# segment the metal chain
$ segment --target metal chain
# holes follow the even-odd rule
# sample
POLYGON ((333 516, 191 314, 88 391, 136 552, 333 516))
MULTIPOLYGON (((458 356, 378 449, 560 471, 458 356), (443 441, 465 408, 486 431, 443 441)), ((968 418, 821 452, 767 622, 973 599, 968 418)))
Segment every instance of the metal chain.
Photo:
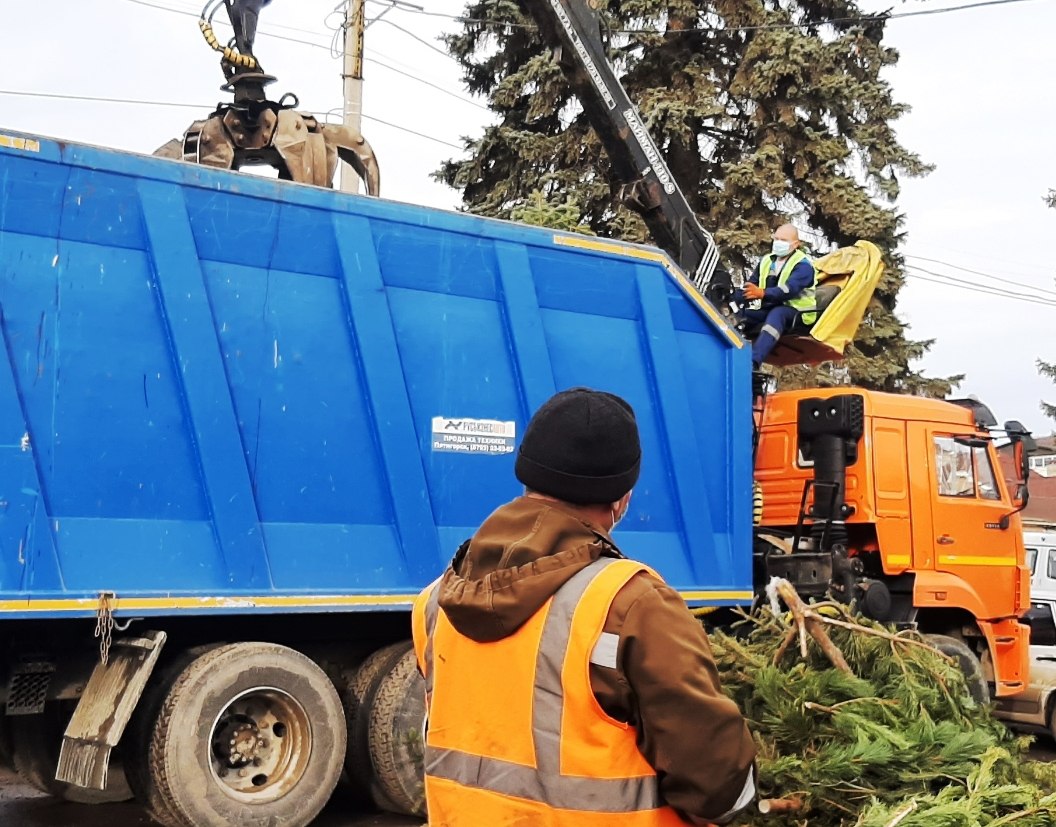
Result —
POLYGON ((100 660, 103 665, 108 664, 114 626, 115 626, 112 602, 116 597, 115 592, 100 592, 94 636, 99 639, 100 660))

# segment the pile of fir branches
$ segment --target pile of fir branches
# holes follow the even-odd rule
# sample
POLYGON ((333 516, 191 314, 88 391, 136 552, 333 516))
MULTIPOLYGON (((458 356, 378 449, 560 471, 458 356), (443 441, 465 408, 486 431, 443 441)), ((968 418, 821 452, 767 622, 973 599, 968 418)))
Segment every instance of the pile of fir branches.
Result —
POLYGON ((805 606, 786 583, 780 592, 791 612, 764 607, 747 616, 735 632, 712 632, 712 646, 726 691, 744 712, 758 744, 758 785, 765 815, 753 809, 739 823, 775 827, 978 827, 985 825, 1056 826, 1056 766, 1027 761, 1028 738, 1014 738, 986 707, 974 703, 957 663, 929 646, 915 631, 894 631, 853 614, 842 605, 805 606))

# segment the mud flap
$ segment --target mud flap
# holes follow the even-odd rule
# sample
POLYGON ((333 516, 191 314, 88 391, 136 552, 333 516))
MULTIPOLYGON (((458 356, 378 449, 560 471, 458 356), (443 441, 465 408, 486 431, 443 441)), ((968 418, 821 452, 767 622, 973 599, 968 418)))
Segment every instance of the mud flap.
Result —
POLYGON ((108 662, 97 664, 65 732, 55 779, 77 786, 101 790, 106 787, 110 754, 119 741, 151 675, 167 637, 166 632, 150 631, 140 636, 114 640, 108 662))

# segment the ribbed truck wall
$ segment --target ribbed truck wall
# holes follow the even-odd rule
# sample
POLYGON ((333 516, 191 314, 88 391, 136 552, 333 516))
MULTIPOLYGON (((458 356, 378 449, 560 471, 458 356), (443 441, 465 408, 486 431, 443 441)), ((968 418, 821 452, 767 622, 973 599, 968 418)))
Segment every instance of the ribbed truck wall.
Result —
POLYGON ((92 614, 100 592, 114 592, 120 613, 339 610, 406 606, 493 508, 518 494, 512 454, 532 411, 556 390, 581 385, 619 392, 635 405, 643 441, 642 475, 617 539, 629 554, 651 564, 695 602, 743 603, 750 588, 751 430, 748 353, 739 339, 657 251, 116 152, 9 134, 0 136, 0 303, 4 357, 0 361, 0 617, 92 614))

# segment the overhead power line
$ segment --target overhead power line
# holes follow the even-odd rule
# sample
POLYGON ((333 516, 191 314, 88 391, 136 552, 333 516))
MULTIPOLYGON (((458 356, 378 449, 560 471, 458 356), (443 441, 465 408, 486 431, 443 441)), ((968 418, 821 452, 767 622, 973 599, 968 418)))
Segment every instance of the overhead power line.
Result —
POLYGON ((918 271, 933 277, 941 278, 972 288, 1028 297, 1033 297, 1047 300, 1056 301, 1056 292, 1036 289, 1029 286, 1014 282, 1008 282, 1019 288, 1019 290, 1012 290, 995 285, 990 285, 932 270, 915 265, 908 265, 918 271))
POLYGON ((119 104, 125 104, 145 106, 155 106, 175 108, 186 108, 200 110, 208 109, 210 105, 203 105, 187 103, 95 96, 54 93, 11 90, 0 89, 0 95, 32 98, 51 99, 119 104))
POLYGON ((1001 290, 997 288, 981 287, 975 284, 948 280, 949 277, 926 275, 911 267, 905 273, 913 279, 932 283, 950 288, 992 297, 1023 302, 1037 306, 1056 307, 1056 300, 1047 298, 1001 290))
POLYGON ((382 124, 419 137, 460 151, 465 147, 415 130, 374 117, 365 114, 361 116, 366 120, 382 124))
MULTIPOLYGON (((922 9, 915 11, 839 17, 803 22, 774 23, 745 26, 722 27, 721 31, 738 32, 810 28, 838 23, 868 23, 930 15, 954 13, 985 7, 1027 2, 1032 0, 984 0, 980 2, 945 7, 922 9)), ((390 3, 385 0, 370 0, 387 6, 391 6, 404 13, 451 19, 460 23, 489 25, 508 28, 536 29, 535 24, 489 20, 485 18, 473 18, 409 7, 403 4, 390 3)), ((697 29, 684 29, 666 30, 637 28, 632 29, 608 30, 614 34, 630 34, 679 35, 701 31, 697 29)))
MULTIPOLYGON (((416 82, 434 89, 450 97, 486 111, 489 109, 480 103, 441 86, 412 72, 398 68, 368 54, 364 56, 364 60, 404 76, 416 82)), ((330 51, 331 45, 274 33, 264 29, 257 29, 260 36, 282 41, 330 51)), ((199 14, 143 0, 125 0, 131 3, 158 10, 197 18, 199 14)), ((395 26, 434 50, 438 48, 399 26, 395 26)), ((307 30, 285 27, 297 31, 307 32, 307 30)), ((386 55, 377 53, 388 60, 394 60, 386 55)), ((441 50, 445 56, 452 57, 441 50)))
POLYGON ((393 27, 408 36, 437 53, 451 60, 457 61, 457 58, 445 50, 423 38, 406 28, 386 18, 376 18, 374 22, 383 23, 393 27))
POLYGON ((432 88, 446 95, 485 111, 490 111, 487 106, 483 105, 478 102, 460 95, 439 85, 401 69, 369 56, 364 56, 366 61, 377 65, 413 80, 421 84, 432 88))
POLYGON ((942 265, 956 270, 989 279, 1021 288, 1028 288, 1051 295, 1056 299, 1056 290, 1042 287, 1024 282, 997 276, 984 272, 941 260, 909 254, 905 254, 906 258, 942 265))
MULTIPOLYGON (((195 109, 201 111, 209 111, 212 104, 197 104, 167 101, 148 100, 98 96, 77 95, 0 89, 0 95, 21 97, 103 103, 195 109)), ((366 120, 378 123, 418 137, 459 150, 463 149, 461 145, 380 118, 365 114, 361 116, 366 120)), ((321 112, 308 113, 320 116, 328 114, 321 112)))

